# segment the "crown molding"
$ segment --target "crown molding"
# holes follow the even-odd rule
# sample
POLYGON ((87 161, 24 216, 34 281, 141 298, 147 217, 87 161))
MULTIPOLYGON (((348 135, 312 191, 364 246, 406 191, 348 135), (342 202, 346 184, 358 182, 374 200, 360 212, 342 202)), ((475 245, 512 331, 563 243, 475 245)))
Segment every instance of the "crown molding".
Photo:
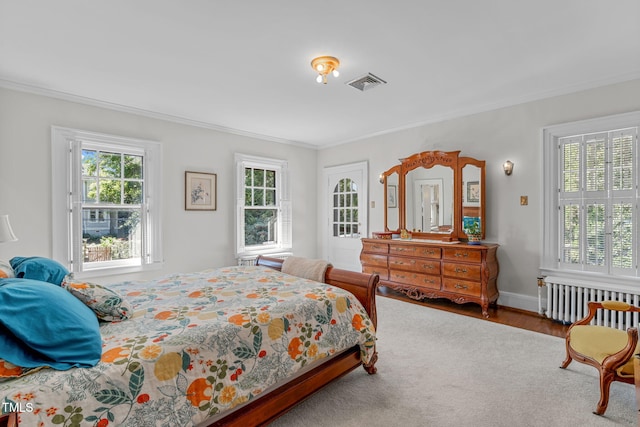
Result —
POLYGON ((146 117, 154 119, 226 133, 267 141, 317 150, 319 147, 312 144, 265 135, 222 126, 212 123, 194 120, 182 117, 138 108, 109 102, 64 92, 53 90, 0 78, 0 87, 12 90, 34 94, 76 103, 112 110, 146 117))

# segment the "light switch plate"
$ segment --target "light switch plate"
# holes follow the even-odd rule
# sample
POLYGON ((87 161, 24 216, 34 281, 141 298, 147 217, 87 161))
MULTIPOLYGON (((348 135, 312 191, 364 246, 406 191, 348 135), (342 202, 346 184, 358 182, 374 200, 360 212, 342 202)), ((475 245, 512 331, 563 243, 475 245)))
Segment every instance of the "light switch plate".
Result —
POLYGON ((520 196, 520 205, 524 206, 528 205, 528 196, 520 196))

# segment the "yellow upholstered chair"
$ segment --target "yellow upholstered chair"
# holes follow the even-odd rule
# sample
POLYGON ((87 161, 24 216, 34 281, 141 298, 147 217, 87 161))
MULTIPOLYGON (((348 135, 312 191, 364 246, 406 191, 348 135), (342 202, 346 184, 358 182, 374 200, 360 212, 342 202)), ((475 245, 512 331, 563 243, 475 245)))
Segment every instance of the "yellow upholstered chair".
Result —
POLYGON ((600 383, 600 399, 594 412, 597 416, 604 414, 608 405, 610 386, 613 381, 617 381, 634 384, 634 375, 633 356, 639 352, 637 327, 629 328, 625 331, 605 326, 589 325, 598 309, 628 312, 640 312, 640 308, 623 302, 616 301, 588 302, 588 313, 586 317, 572 324, 566 334, 566 358, 560 368, 566 368, 573 360, 593 366, 599 371, 600 383))

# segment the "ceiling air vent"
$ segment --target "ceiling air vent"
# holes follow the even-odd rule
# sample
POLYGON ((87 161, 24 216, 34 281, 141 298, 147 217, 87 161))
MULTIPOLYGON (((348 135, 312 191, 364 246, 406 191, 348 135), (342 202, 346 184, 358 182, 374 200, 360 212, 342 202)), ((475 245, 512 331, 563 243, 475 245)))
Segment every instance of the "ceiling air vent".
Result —
POLYGON ((388 83, 380 78, 370 73, 369 73, 361 77, 355 79, 347 83, 348 85, 353 87, 361 91, 369 90, 380 85, 388 83))

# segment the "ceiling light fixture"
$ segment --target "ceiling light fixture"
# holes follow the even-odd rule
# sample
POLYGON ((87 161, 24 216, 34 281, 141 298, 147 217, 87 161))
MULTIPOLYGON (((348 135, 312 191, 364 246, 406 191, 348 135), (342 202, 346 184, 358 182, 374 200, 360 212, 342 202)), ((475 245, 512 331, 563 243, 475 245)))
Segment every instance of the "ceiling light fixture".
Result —
POLYGON ((327 84, 327 75, 331 72, 335 78, 339 76, 338 69, 340 65, 340 61, 336 58, 331 56, 320 56, 322 57, 317 57, 312 60, 311 63, 312 68, 318 73, 318 77, 316 79, 317 82, 327 84))

